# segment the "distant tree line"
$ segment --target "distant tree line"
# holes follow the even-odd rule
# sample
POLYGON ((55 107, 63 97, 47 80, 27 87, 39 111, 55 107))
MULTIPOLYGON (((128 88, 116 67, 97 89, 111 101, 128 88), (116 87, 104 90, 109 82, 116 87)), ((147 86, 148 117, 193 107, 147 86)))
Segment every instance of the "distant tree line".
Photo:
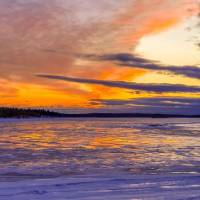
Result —
POLYGON ((20 118, 39 117, 58 117, 75 118, 79 117, 88 118, 146 118, 144 117, 151 118, 196 118, 200 118, 200 115, 188 115, 170 114, 160 114, 154 113, 156 114, 144 113, 93 113, 73 114, 68 114, 60 113, 43 109, 28 109, 18 108, 4 107, 0 107, 0 118, 20 118))
POLYGON ((63 115, 61 114, 56 112, 50 111, 43 109, 24 109, 20 108, 4 107, 0 107, 0 117, 3 118, 10 118, 15 117, 19 118, 34 117, 60 117, 63 115))

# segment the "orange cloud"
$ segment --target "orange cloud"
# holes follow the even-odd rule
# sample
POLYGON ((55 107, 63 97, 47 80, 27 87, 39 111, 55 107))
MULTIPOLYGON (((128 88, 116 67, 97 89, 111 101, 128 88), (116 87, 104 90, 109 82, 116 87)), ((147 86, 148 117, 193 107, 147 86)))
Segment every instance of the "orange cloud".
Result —
POLYGON ((80 4, 80 0, 68 0, 64 1, 44 0, 30 0, 26 2, 6 0, 8 1, 0 1, 0 40, 1 44, 0 55, 0 79, 6 80, 6 85, 0 84, 1 91, 0 96, 4 96, 0 101, 0 105, 33 105, 42 106, 46 105, 51 106, 56 105, 73 106, 77 105, 86 106, 89 99, 96 98, 129 98, 135 95, 119 89, 109 89, 102 86, 95 86, 67 83, 65 84, 48 81, 35 78, 35 74, 41 73, 56 74, 111 80, 131 81, 145 73, 145 70, 136 70, 125 68, 119 68, 112 64, 108 63, 76 63, 79 58, 75 55, 90 53, 96 54, 103 53, 127 52, 131 49, 136 46, 139 40, 146 35, 160 32, 172 27, 196 12, 197 7, 196 1, 190 0, 154 0, 150 1, 142 0, 138 1, 132 0, 118 1, 114 0, 106 1, 101 1, 89 0, 84 4, 80 4))
POLYGON ((166 30, 167 29, 171 28, 189 17, 198 13, 198 5, 196 1, 180 0, 175 1, 167 0, 160 0, 148 1, 143 0, 134 2, 133 6, 128 9, 130 10, 114 22, 119 26, 124 27, 120 39, 121 37, 120 43, 121 45, 126 44, 127 47, 133 46, 137 45, 138 41, 143 37, 148 35, 158 33, 166 30))

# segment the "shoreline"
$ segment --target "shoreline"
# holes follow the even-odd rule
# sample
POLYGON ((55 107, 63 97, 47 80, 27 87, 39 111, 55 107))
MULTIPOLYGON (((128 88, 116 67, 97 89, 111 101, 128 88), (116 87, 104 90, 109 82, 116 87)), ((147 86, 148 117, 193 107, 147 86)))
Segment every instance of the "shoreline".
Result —
POLYGON ((96 113, 75 113, 77 114, 69 113, 64 113, 58 112, 42 109, 30 109, 14 108, 0 107, 0 118, 50 118, 160 118, 200 118, 200 114, 192 114, 188 115, 182 114, 171 114, 151 113, 105 113, 98 112, 96 113))

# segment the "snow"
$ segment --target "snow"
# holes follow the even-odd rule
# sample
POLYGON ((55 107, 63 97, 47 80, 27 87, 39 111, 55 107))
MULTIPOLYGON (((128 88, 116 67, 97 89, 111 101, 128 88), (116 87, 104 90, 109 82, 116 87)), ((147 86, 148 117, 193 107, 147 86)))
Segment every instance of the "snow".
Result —
POLYGON ((126 200, 200 200, 200 176, 195 174, 191 175, 186 174, 162 175, 141 175, 117 174, 105 175, 98 176, 90 175, 84 176, 75 176, 47 179, 24 180, 18 181, 0 183, 0 200, 42 200, 46 199, 51 200, 126 200))

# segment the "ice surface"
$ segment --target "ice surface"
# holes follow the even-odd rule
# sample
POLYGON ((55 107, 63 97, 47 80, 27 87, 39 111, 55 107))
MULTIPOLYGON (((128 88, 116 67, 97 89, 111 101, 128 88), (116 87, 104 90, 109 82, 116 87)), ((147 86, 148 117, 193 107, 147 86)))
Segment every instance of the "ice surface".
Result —
POLYGON ((124 174, 111 174, 113 175, 89 176, 70 176, 67 178, 41 179, 35 180, 29 180, 17 182, 5 182, 0 184, 0 200, 42 200, 46 199, 51 200, 122 200, 191 200, 200 200, 200 177, 193 175, 157 175, 142 175, 132 176, 124 174))
POLYGON ((196 200, 200 198, 200 119, 25 119, 1 119, 0 124, 0 200, 34 200, 47 199, 51 200, 78 199, 110 199, 114 200, 139 199, 161 200, 165 199, 176 200, 196 200))

